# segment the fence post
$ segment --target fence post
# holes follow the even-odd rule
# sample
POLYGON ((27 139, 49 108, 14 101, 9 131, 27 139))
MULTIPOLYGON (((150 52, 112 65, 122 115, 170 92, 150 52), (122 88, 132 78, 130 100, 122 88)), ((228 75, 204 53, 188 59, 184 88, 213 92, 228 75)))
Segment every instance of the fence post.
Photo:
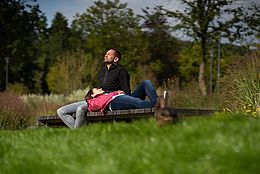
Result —
POLYGON ((8 88, 8 67, 9 61, 9 57, 5 57, 6 65, 6 86, 5 87, 7 91, 8 88))

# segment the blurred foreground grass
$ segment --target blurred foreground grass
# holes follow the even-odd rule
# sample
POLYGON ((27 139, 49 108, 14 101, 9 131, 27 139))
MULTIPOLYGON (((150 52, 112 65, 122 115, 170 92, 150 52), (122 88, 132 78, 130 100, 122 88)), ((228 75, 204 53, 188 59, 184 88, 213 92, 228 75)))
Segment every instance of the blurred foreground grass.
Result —
POLYGON ((238 174, 247 173, 251 174, 260 172, 260 118, 255 118, 247 117, 240 115, 218 114, 212 117, 195 117, 182 120, 175 124, 165 126, 160 128, 156 127, 154 119, 136 121, 131 123, 108 123, 90 124, 87 126, 79 129, 73 130, 66 128, 48 128, 30 129, 19 131, 10 131, 4 130, 0 132, 0 169, 2 174, 9 173, 77 173, 134 173, 138 174, 143 173, 163 174, 168 173, 209 173, 213 174, 218 173, 234 173, 238 174))

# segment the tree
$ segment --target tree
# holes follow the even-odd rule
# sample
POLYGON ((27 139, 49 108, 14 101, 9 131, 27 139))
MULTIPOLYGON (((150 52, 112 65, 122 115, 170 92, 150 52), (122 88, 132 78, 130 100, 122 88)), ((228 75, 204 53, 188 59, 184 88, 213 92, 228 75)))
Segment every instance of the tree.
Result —
POLYGON ((21 83, 25 85, 29 88, 31 92, 39 91, 39 83, 41 83, 37 80, 39 73, 39 63, 37 55, 39 51, 39 48, 41 43, 42 35, 46 28, 46 18, 41 12, 38 5, 33 5, 34 2, 30 1, 10 0, 2 0, 0 3, 0 59, 0 89, 3 90, 5 82, 4 77, 5 77, 4 66, 5 65, 4 58, 9 57, 10 58, 9 69, 9 83, 21 83))
POLYGON ((46 78, 50 92, 60 94, 68 94, 74 90, 85 88, 86 86, 90 86, 93 84, 84 84, 84 82, 88 81, 88 82, 93 80, 93 75, 96 79, 97 75, 97 68, 98 64, 96 63, 91 62, 92 66, 89 67, 90 62, 89 59, 89 55, 85 55, 81 50, 81 52, 77 52, 65 53, 57 57, 57 60, 54 65, 52 65, 48 73, 46 78), (90 70, 87 73, 86 70, 90 70))
POLYGON ((207 96, 207 91, 205 77, 205 67, 207 51, 207 45, 215 38, 219 37, 221 35, 234 40, 241 35, 241 31, 244 30, 240 22, 239 17, 241 17, 241 8, 230 6, 237 0, 180 0, 185 6, 185 10, 182 12, 177 10, 175 11, 164 9, 169 16, 178 19, 179 23, 173 28, 178 29, 182 29, 187 35, 192 37, 196 41, 200 42, 201 52, 202 50, 198 78, 200 90, 203 96, 207 96), (224 20, 223 16, 227 15, 231 18, 224 20))
POLYGON ((45 33, 45 37, 44 41, 41 45, 41 49, 38 55, 39 58, 41 63, 41 77, 40 79, 41 83, 42 93, 48 93, 50 92, 46 79, 47 74, 49 71, 51 66, 53 66, 57 60, 59 56, 60 56, 70 49, 69 39, 70 29, 69 30, 67 19, 61 13, 57 12, 54 17, 51 24, 50 28, 47 29, 45 33))
POLYGON ((239 16, 242 16, 241 21, 242 19, 243 23, 247 24, 248 27, 247 30, 246 29, 248 35, 255 35, 259 40, 260 36, 260 4, 255 3, 251 3, 247 8, 243 8, 241 11, 242 14, 239 16))
POLYGON ((188 47, 181 50, 178 61, 179 63, 179 67, 181 78, 185 80, 183 81, 189 81, 197 78, 198 71, 197 67, 199 66, 201 54, 200 45, 198 44, 193 44, 192 46, 188 46, 188 47))
POLYGON ((91 54, 93 60, 99 60, 100 63, 103 59, 103 56, 106 50, 112 47, 116 48, 120 50, 123 56, 121 62, 128 70, 132 74, 136 72, 136 68, 139 63, 146 55, 146 50, 147 46, 142 37, 142 33, 141 28, 139 24, 139 18, 133 13, 132 9, 127 8, 127 3, 122 3, 118 0, 112 1, 108 0, 104 2, 100 1, 94 2, 94 5, 88 8, 85 13, 77 14, 75 18, 72 23, 72 30, 80 33, 84 41, 83 45, 84 44, 86 52, 91 54))
MULTIPOLYGON (((41 81, 42 81, 42 85, 43 93, 48 93, 52 91, 47 87, 49 86, 46 81, 47 75, 51 67, 55 64, 57 60, 67 52, 81 52, 83 47, 81 46, 83 45, 78 32, 77 31, 73 31, 68 25, 68 21, 65 16, 61 13, 57 11, 52 21, 50 28, 48 28, 46 35, 46 39, 45 44, 42 45, 42 49, 40 54, 41 60, 42 61, 44 66, 43 71, 43 75, 41 81)), ((74 57, 72 58, 76 59, 78 58, 74 57)))
POLYGON ((68 41, 70 29, 69 29, 67 20, 65 16, 63 16, 63 14, 59 12, 58 11, 55 15, 53 21, 52 19, 52 24, 50 28, 49 29, 48 46, 50 56, 54 60, 50 60, 48 61, 55 62, 56 57, 60 55, 69 49, 69 43, 68 41))
POLYGON ((150 8, 143 9, 144 15, 145 16, 141 16, 144 20, 142 27, 143 29, 145 38, 148 40, 148 47, 150 55, 149 59, 143 63, 150 65, 149 66, 155 74, 158 82, 161 84, 166 80, 174 76, 178 76, 178 68, 177 64, 178 52, 181 46, 181 42, 172 36, 169 24, 166 15, 162 11, 160 6, 156 6, 152 11, 150 8))

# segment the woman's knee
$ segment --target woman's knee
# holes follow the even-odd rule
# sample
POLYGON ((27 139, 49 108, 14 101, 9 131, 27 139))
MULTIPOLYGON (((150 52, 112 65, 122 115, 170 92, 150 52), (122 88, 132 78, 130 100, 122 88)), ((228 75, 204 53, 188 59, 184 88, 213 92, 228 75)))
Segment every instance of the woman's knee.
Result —
POLYGON ((76 111, 77 112, 86 112, 87 111, 87 107, 83 105, 82 105, 78 107, 76 111))
POLYGON ((146 85, 151 85, 152 84, 150 80, 144 80, 142 83, 146 85))
POLYGON ((64 116, 64 111, 62 107, 58 109, 57 110, 57 115, 61 117, 63 114, 64 116))

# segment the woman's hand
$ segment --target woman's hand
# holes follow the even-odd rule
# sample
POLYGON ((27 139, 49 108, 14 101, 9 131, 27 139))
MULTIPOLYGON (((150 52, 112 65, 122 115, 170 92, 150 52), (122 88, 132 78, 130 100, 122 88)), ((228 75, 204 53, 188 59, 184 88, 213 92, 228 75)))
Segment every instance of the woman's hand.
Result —
POLYGON ((121 90, 118 90, 118 94, 125 94, 125 92, 121 90))

